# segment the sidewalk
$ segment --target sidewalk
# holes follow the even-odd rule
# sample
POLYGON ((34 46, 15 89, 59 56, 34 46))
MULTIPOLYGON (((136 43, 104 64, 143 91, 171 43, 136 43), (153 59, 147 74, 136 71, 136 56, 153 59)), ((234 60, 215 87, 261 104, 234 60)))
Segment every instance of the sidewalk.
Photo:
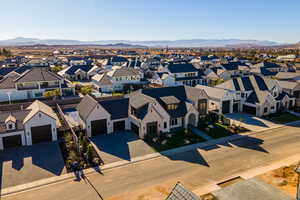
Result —
MULTIPOLYGON (((132 158, 129 162, 128 160, 116 162, 110 164, 104 165, 100 167, 100 171, 103 172, 106 170, 123 166, 138 162, 156 158, 162 156, 167 156, 192 150, 197 148, 201 148, 208 147, 214 145, 241 139, 246 136, 253 135, 264 131, 260 131, 256 132, 248 132, 237 135, 234 135, 221 138, 212 140, 205 142, 194 144, 189 145, 157 153, 154 153, 138 157, 132 158)), ((3 196, 28 190, 51 184, 62 181, 73 179, 75 178, 73 173, 69 173, 63 175, 40 180, 25 184, 7 188, 1 190, 1 196, 3 196)), ((92 168, 83 170, 85 175, 93 173, 98 173, 99 170, 92 168)), ((295 121, 297 122, 292 122, 272 129, 276 129, 288 125, 294 125, 300 123, 300 121, 295 121)))

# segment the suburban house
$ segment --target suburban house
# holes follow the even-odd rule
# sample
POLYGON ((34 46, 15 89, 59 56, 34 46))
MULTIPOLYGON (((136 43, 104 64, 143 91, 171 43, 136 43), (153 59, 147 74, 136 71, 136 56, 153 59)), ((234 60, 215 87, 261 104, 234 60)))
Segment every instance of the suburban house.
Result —
POLYGON ((129 61, 124 57, 119 56, 115 56, 111 58, 110 63, 114 66, 123 66, 127 65, 129 61))
POLYGON ((221 64, 222 68, 231 74, 231 76, 240 76, 249 75, 250 68, 249 67, 249 66, 244 63, 240 62, 227 62, 229 63, 221 64))
POLYGON ((138 70, 138 69, 126 67, 114 67, 113 69, 108 72, 103 73, 101 74, 97 74, 92 77, 92 81, 96 88, 101 92, 108 92, 106 93, 117 91, 122 91, 127 86, 133 85, 137 85, 142 83, 143 75, 143 73, 138 70))
POLYGON ((62 77, 50 71, 45 67, 34 67, 26 71, 21 74, 15 72, 11 72, 5 76, 0 82, 0 102, 38 98, 42 98, 45 91, 53 90, 58 89, 61 91, 62 95, 74 95, 74 88, 70 87, 66 84, 66 80, 62 77))
POLYGON ((206 92, 209 98, 208 106, 208 110, 216 112, 220 114, 224 114, 241 111, 240 101, 236 97, 236 92, 228 90, 222 88, 212 87, 201 85, 197 85, 196 88, 203 90, 206 92))
POLYGON ((141 89, 129 94, 124 98, 119 98, 103 100, 98 101, 87 94, 75 108, 63 110, 66 117, 74 126, 78 126, 86 130, 86 132, 89 137, 101 134, 107 134, 118 131, 130 130, 134 132, 142 138, 148 133, 154 133, 169 132, 173 129, 180 128, 186 128, 189 126, 197 126, 198 124, 199 117, 206 115, 208 111, 207 107, 208 97, 204 90, 194 88, 186 86, 179 86, 177 87, 163 88, 141 89))
POLYGON ((176 85, 183 85, 194 86, 198 84, 206 84, 205 79, 203 79, 202 74, 200 74, 199 70, 195 68, 192 64, 188 63, 186 64, 170 64, 167 66, 168 72, 174 76, 175 78, 176 85))
POLYGON ((73 112, 74 117, 74 112, 78 114, 82 122, 81 126, 85 129, 88 137, 89 137, 101 134, 107 134, 118 131, 123 130, 129 130, 128 108, 129 100, 128 98, 124 98, 108 100, 103 100, 99 102, 92 97, 87 94, 76 107, 76 110, 66 111, 66 116, 71 114, 67 112, 73 112))
POLYGON ((279 85, 282 89, 282 90, 290 95, 295 97, 296 99, 300 99, 300 84, 299 82, 287 81, 278 81, 279 85))
POLYGON ((86 80, 90 80, 92 76, 94 76, 100 69, 95 65, 73 65, 71 66, 66 68, 58 72, 59 75, 63 77, 73 81, 86 80))
POLYGON ((131 130, 138 134, 142 139, 147 134, 158 134, 162 132, 168 132, 174 129, 181 128, 186 128, 189 126, 198 126, 198 121, 200 116, 205 116, 208 112, 207 105, 208 101, 208 97, 204 90, 202 90, 187 86, 178 86, 174 87, 156 88, 139 90, 129 94, 129 118, 131 130))
POLYGON ((10 111, 0 112, 0 150, 2 150, 11 147, 30 145, 42 142, 46 142, 53 141, 57 140, 57 130, 61 125, 59 120, 52 108, 45 104, 37 100, 29 106, 23 110, 16 110, 10 111))
POLYGON ((155 72, 150 80, 151 83, 160 85, 161 87, 165 87, 176 86, 175 77, 171 74, 170 74, 167 72, 155 72))
MULTIPOLYGON (((282 90, 282 89, 277 81, 273 79, 256 75, 253 75, 248 77, 238 77, 234 78, 216 86, 216 87, 231 91, 236 93, 236 101, 239 105, 238 111, 241 111, 253 114, 260 117, 266 115, 270 114, 275 113, 280 110, 284 110, 289 109, 294 107, 295 103, 295 98, 282 90)), ((232 104, 226 104, 229 108, 232 104)), ((230 111, 230 108, 225 109, 230 111)))

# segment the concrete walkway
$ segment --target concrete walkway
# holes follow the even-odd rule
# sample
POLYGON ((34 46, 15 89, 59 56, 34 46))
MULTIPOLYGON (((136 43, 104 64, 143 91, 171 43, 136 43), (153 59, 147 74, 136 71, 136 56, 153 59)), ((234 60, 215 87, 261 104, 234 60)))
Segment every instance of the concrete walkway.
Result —
POLYGON ((202 138, 203 138, 208 141, 214 139, 212 137, 208 135, 204 132, 200 130, 197 128, 194 127, 191 129, 193 132, 194 133, 202 138))
POLYGON ((230 113, 232 114, 227 114, 224 116, 228 119, 230 119, 232 124, 239 125, 250 130, 251 131, 262 131, 267 130, 271 128, 276 128, 281 126, 281 124, 277 124, 268 120, 263 119, 246 113, 230 113))
POLYGON ((295 112, 290 110, 287 111, 287 112, 293 115, 298 116, 300 117, 300 113, 295 112))

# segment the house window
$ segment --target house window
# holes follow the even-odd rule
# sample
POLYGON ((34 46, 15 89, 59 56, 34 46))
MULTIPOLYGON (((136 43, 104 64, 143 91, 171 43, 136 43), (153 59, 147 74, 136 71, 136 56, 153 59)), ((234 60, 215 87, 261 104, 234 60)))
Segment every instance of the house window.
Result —
POLYGON ((264 113, 267 113, 268 111, 268 107, 265 107, 264 109, 264 113))
POLYGON ((198 103, 198 111, 200 115, 204 115, 207 114, 207 100, 205 99, 201 99, 203 100, 199 100, 198 103))
POLYGON ((167 127, 167 122, 164 122, 164 129, 168 128, 167 127))
POLYGON ((241 93, 241 97, 244 98, 244 93, 241 93))
POLYGON ((13 125, 12 124, 8 124, 8 128, 10 131, 13 127, 13 125))
POLYGON ((275 107, 273 106, 271 107, 272 111, 275 107))
POLYGON ((166 107, 168 107, 168 110, 173 110, 177 109, 178 105, 176 104, 170 104, 166 107))
POLYGON ((177 118, 173 118, 172 120, 171 118, 170 124, 173 126, 178 124, 178 122, 177 118))

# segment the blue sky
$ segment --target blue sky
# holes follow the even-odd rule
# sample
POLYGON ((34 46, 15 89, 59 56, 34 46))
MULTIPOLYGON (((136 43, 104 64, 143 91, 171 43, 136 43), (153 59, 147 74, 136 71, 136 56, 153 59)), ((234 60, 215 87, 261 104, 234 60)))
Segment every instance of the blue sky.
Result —
POLYGON ((23 0, 2 0, 0 8, 0 39, 7 39, 17 37, 31 37, 45 39, 67 39, 90 40, 165 40, 188 39, 226 39, 230 38, 241 39, 248 39, 269 40, 283 42, 296 42, 300 41, 300 0, 255 0, 23 0))

